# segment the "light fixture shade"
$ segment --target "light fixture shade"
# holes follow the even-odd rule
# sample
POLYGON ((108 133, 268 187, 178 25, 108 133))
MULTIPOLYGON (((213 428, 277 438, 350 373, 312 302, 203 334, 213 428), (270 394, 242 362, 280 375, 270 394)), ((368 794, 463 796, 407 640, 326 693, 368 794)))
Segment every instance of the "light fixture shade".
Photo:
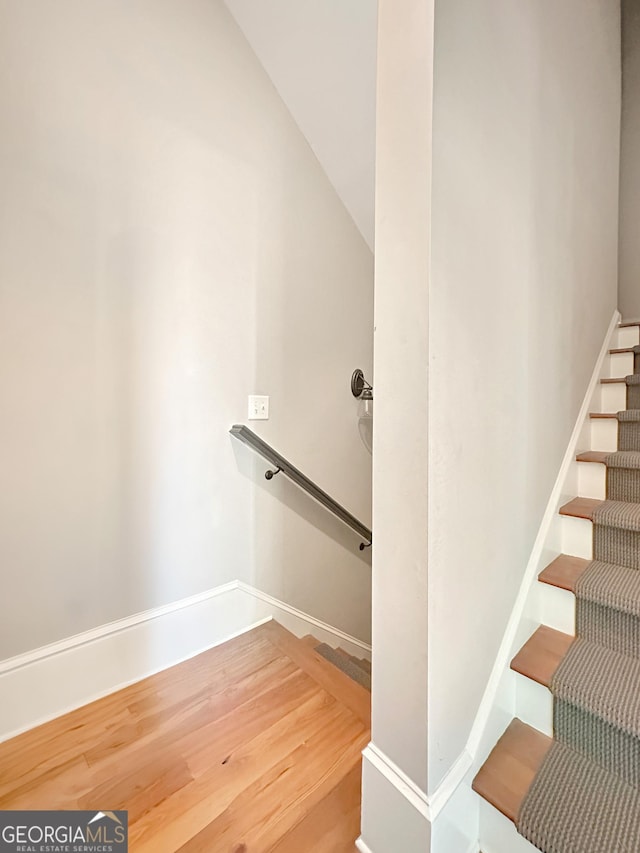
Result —
POLYGON ((365 390, 359 399, 358 404, 358 417, 360 420, 365 419, 373 419, 373 396, 371 392, 365 390))

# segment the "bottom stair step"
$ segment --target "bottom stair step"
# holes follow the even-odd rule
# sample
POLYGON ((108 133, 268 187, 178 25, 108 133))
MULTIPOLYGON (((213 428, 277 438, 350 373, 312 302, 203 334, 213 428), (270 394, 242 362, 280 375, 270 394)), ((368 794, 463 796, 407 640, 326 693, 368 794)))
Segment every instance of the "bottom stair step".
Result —
POLYGON ((318 645, 315 651, 355 681, 371 692, 371 675, 360 666, 347 654, 341 650, 337 650, 326 644, 323 643, 318 645))
POLYGON ((473 789, 514 823, 523 836, 545 853, 637 853, 640 849, 640 792, 620 777, 605 770, 586 757, 549 738, 514 718, 472 783, 473 789))
POLYGON ((544 759, 552 744, 552 739, 516 718, 511 723, 498 742, 474 779, 473 790, 515 823, 522 803, 544 759))

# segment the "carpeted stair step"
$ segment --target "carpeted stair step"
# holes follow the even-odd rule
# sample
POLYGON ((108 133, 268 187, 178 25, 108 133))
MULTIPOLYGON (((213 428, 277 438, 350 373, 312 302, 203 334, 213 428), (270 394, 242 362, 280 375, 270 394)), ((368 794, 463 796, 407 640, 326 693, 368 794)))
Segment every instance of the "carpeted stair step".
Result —
POLYGON ((620 777, 607 771, 576 751, 554 740, 522 802, 515 821, 518 832, 545 853, 637 853, 640 849, 640 792, 620 777))
POLYGON ((316 648, 316 652, 366 689, 371 691, 371 676, 346 653, 339 651, 324 643, 320 643, 316 648))
POLYGON ((626 377, 627 395, 626 409, 640 409, 640 373, 635 373, 626 377))
POLYGON ((593 524, 593 556, 595 560, 640 570, 640 503, 607 500, 603 502, 597 502, 591 513, 593 524))
POLYGON ((576 596, 576 632, 580 637, 626 655, 640 657, 640 572, 635 569, 593 560, 577 576, 573 590, 576 596))
POLYGON ((473 789, 515 824, 522 835, 545 853, 637 853, 640 849, 640 796, 637 790, 617 776, 610 774, 578 753, 550 738, 516 718, 510 724, 473 780, 473 789))
POLYGON ((607 470, 607 496, 608 500, 631 502, 636 503, 640 502, 640 451, 618 451, 607 456, 605 463, 607 470))
POLYGON ((618 421, 618 449, 621 451, 640 451, 640 409, 628 409, 617 413, 616 417, 618 421))
POLYGON ((490 803, 511 821, 516 821, 523 802, 545 757, 552 746, 552 739, 515 717, 509 725, 474 778, 472 785, 473 790, 490 803))
POLYGON ((549 686, 554 698, 554 738, 585 756, 599 766, 623 778, 636 787, 640 784, 640 690, 640 661, 578 637, 571 645, 551 677, 549 686))

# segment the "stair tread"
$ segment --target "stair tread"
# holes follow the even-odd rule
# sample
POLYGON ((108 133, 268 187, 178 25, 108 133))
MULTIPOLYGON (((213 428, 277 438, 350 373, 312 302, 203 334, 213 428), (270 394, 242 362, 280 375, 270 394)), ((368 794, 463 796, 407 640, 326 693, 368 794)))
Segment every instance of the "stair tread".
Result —
POLYGON ((604 463, 607 457, 612 454, 608 451, 595 451, 591 450, 589 451, 585 451, 577 454, 576 459, 578 462, 599 463, 604 463))
POLYGON ((623 347, 621 348, 613 348, 609 350, 609 354, 621 354, 634 353, 634 347, 623 347))
POLYGON ((511 662, 511 669, 546 687, 550 685, 551 680, 561 662, 567 653, 575 638, 544 625, 541 625, 527 641, 516 655, 511 662))
POLYGON ((604 502, 589 498, 576 497, 561 507, 559 511, 561 515, 572 517, 583 518, 589 520, 593 520, 593 515, 596 509, 604 502))
POLYGON ((515 822, 522 803, 552 743, 552 739, 518 719, 514 718, 475 777, 472 786, 474 791, 480 795, 509 819, 515 822))
POLYGON ((636 734, 639 728, 640 714, 637 698, 637 685, 640 680, 640 660, 583 638, 578 638, 565 665, 554 680, 553 691, 555 697, 587 711, 595 718, 602 720, 611 726, 636 734))
POLYGON ((605 413, 593 412, 588 416, 592 419, 613 419, 617 420, 617 413, 605 413))
POLYGON ((371 692, 371 675, 360 666, 347 654, 341 654, 339 651, 324 643, 321 643, 316 650, 317 654, 321 656, 330 663, 367 691, 371 692))
POLYGON ((590 564, 589 560, 569 555, 561 554, 541 572, 538 579, 542 582, 571 592, 575 592, 576 584, 578 580, 590 564))
POLYGON ((616 377, 614 378, 610 377, 608 378, 604 378, 600 380, 600 384, 626 384, 626 377, 616 377))
POLYGON ((626 322, 620 322, 618 325, 619 328, 625 328, 637 326, 640 326, 640 321, 630 321, 626 322))

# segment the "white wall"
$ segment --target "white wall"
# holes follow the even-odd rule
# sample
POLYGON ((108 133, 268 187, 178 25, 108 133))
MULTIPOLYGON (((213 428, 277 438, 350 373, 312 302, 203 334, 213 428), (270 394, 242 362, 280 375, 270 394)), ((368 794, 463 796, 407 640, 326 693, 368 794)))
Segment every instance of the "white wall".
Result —
POLYGON ((430 297, 429 546, 429 791, 435 788, 463 750, 479 704, 543 514, 616 301, 619 122, 620 106, 620 22, 618 0, 513 3, 509 0, 444 0, 436 3, 434 109, 432 273, 430 297))
POLYGON ((348 378, 356 365, 371 373, 372 255, 221 0, 64 0, 55 4, 0 0, 0 472, 0 563, 4 575, 0 606, 0 659, 239 578, 365 640, 369 635, 370 567, 357 551, 358 540, 285 482, 265 483, 263 466, 226 434, 231 424, 245 419, 247 393, 271 394, 272 420, 255 428, 365 522, 370 518, 370 458, 359 436, 348 378))
POLYGON ((318 157, 329 178, 370 246, 373 247, 374 225, 375 112, 377 0, 231 0, 230 0, 225 0, 290 111, 318 157))
POLYGON ((622 42, 623 66, 622 127, 620 189, 619 306, 625 320, 640 319, 640 7, 635 0, 622 0, 622 42))

